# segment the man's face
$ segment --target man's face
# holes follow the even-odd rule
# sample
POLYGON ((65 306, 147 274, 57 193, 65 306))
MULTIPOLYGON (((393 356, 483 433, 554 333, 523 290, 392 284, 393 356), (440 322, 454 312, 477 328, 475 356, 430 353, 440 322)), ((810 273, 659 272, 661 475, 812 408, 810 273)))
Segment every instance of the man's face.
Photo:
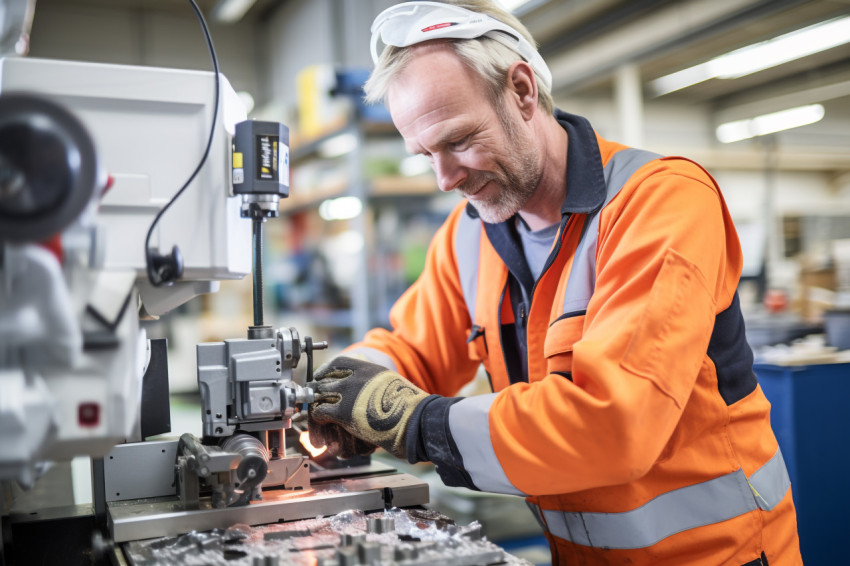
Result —
POLYGON ((511 217, 524 207, 536 189, 542 170, 534 140, 517 111, 509 106, 509 99, 494 107, 479 79, 454 54, 448 46, 437 44, 417 47, 417 55, 390 87, 387 100, 393 120, 411 153, 424 154, 429 158, 437 177, 439 188, 444 191, 457 190, 473 204, 485 222, 498 223, 511 217))

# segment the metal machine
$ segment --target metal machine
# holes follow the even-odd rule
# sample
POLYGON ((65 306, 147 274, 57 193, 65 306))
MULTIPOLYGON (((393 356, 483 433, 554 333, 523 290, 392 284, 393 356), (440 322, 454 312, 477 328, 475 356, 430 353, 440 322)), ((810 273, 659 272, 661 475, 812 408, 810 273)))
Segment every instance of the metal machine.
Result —
MULTIPOLYGON (((247 120, 240 100, 218 68, 209 34, 197 5, 191 1, 207 38, 216 73, 32 59, 0 59, 0 566, 31 563, 167 565, 180 563, 267 565, 446 564, 522 563, 481 537, 480 524, 462 528, 438 513, 417 508, 430 500, 426 482, 383 465, 345 466, 325 456, 320 464, 286 442, 286 433, 312 402, 313 351, 328 347, 290 327, 274 328, 263 323, 262 223, 277 216, 279 200, 289 195, 289 138, 285 125, 247 120), (138 320, 165 314, 201 294, 215 292, 221 280, 241 278, 253 272, 254 319, 245 336, 196 346, 202 437, 186 433, 173 440, 144 441, 170 429, 165 341, 148 339, 138 320), (93 504, 16 512, 13 487, 38 490, 49 466, 82 455, 92 456, 93 504), (305 358, 306 371, 294 371, 305 358)), ((0 1, 0 53, 25 53, 35 0, 0 1)))
POLYGON ((77 454, 104 455, 117 443, 141 440, 140 396, 142 377, 155 359, 137 316, 159 316, 197 295, 217 290, 219 280, 242 278, 252 269, 246 252, 251 242, 250 223, 240 217, 242 197, 235 195, 230 181, 231 139, 236 122, 245 120, 245 110, 223 77, 217 115, 210 115, 212 77, 209 73, 26 59, 0 60, 0 98, 3 110, 2 162, 4 183, 0 205, 3 252, 3 292, 0 307, 0 340, 4 345, 0 383, 3 393, 0 414, 2 444, 22 448, 0 453, 0 478, 31 485, 41 461, 67 459, 77 454), (167 285, 153 285, 147 275, 146 231, 200 158, 198 135, 212 130, 210 155, 186 190, 151 232, 153 249, 180 248, 182 278, 167 285), (54 256, 44 255, 46 239, 54 256))
POLYGON ((95 488, 94 515, 103 517, 107 536, 117 543, 229 526, 236 522, 257 525, 333 514, 352 509, 363 511, 427 503, 428 489, 425 483, 403 473, 349 480, 325 477, 303 454, 286 446, 284 433, 312 401, 313 352, 328 345, 299 335, 297 329, 264 325, 262 305, 262 225, 277 214, 279 199, 288 196, 288 131, 280 124, 246 121, 245 111, 226 79, 219 75, 217 104, 212 102, 212 73, 32 59, 0 59, 0 420, 0 516, 8 527, 11 482, 31 488, 51 462, 92 455, 95 488), (202 438, 185 433, 177 440, 145 442, 145 408, 140 395, 167 363, 139 326, 139 317, 159 316, 200 294, 217 291, 219 280, 240 278, 252 271, 254 278, 254 322, 244 337, 197 345, 198 381, 201 398, 202 438), (156 274, 170 273, 171 281, 150 277, 148 256, 171 263, 166 270, 154 267, 156 274), (203 163, 175 201, 176 190, 202 157, 203 163), (197 140, 210 131, 208 155, 197 140), (305 359, 307 371, 292 371, 305 359), (143 246, 149 231, 150 251, 143 246))

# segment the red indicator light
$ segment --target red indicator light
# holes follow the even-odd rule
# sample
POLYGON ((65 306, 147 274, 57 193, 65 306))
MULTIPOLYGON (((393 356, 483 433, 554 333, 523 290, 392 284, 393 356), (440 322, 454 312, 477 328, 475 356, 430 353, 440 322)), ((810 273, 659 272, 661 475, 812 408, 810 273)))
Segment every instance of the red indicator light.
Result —
POLYGON ((81 403, 78 407, 78 422, 81 427, 96 427, 99 423, 100 411, 100 407, 98 403, 90 402, 81 403))

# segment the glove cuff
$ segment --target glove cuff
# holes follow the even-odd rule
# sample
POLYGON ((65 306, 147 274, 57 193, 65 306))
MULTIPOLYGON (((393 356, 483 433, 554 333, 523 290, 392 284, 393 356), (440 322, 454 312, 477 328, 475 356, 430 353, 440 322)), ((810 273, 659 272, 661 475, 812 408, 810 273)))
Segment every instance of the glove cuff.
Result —
MULTIPOLYGON (((427 407, 440 399, 451 400, 451 398, 446 398, 432 393, 416 406, 410 418, 406 432, 406 447, 407 459, 409 463, 413 464, 429 460, 424 440, 421 435, 421 430, 428 428, 422 424, 423 415, 427 407)), ((429 411, 429 415, 432 415, 433 411, 429 411)))
POLYGON ((462 458, 451 434, 448 417, 450 407, 464 398, 462 397, 444 397, 437 395, 430 395, 420 402, 411 416, 406 433, 406 445, 408 462, 412 464, 424 461, 430 461, 436 465, 438 473, 446 485, 467 487, 474 490, 478 490, 465 470, 462 458))

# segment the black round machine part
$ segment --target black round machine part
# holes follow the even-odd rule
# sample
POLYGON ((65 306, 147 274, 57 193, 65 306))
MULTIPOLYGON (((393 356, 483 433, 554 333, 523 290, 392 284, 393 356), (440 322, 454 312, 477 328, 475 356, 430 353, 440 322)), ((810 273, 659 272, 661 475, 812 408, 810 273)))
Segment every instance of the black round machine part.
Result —
POLYGON ((63 230, 80 215, 91 200, 96 189, 102 188, 104 179, 100 170, 93 140, 86 129, 76 117, 59 104, 39 96, 21 93, 0 95, 0 241, 26 242, 43 240, 63 230))

